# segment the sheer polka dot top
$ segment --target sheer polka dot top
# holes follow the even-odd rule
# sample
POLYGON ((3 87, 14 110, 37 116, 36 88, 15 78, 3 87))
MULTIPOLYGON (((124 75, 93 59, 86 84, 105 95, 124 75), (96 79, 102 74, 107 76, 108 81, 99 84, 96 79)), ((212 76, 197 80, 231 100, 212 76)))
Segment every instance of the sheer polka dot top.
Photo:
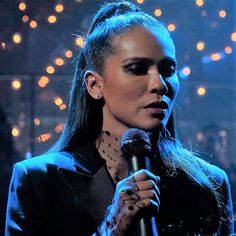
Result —
POLYGON ((119 181, 128 176, 128 174, 126 164, 121 152, 120 147, 120 141, 121 137, 115 136, 117 135, 112 134, 108 131, 102 131, 100 136, 97 140, 96 142, 96 146, 102 158, 105 159, 107 168, 115 184, 117 184, 119 181))

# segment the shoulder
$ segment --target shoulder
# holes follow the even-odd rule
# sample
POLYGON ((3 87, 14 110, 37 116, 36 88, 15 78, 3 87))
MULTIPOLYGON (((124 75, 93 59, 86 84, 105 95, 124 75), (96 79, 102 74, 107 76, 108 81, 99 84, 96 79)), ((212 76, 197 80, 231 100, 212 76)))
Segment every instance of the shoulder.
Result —
POLYGON ((200 166, 203 171, 208 177, 219 185, 221 185, 225 183, 226 181, 228 184, 228 177, 225 171, 222 169, 201 159, 199 160, 200 166))
POLYGON ((56 170, 61 167, 64 168, 69 169, 73 169, 72 156, 70 153, 66 152, 58 152, 54 153, 46 154, 45 155, 34 157, 30 159, 24 160, 19 162, 14 165, 14 172, 23 173, 23 172, 28 174, 37 173, 47 173, 56 170))

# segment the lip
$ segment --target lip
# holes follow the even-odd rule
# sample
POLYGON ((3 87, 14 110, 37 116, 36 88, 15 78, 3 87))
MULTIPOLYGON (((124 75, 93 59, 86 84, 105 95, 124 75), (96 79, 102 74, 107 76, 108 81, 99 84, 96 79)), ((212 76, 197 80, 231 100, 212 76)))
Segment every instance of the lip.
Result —
POLYGON ((166 101, 162 100, 163 101, 156 101, 152 102, 145 106, 143 107, 145 108, 149 108, 159 111, 157 110, 162 111, 168 109, 168 103, 166 101))

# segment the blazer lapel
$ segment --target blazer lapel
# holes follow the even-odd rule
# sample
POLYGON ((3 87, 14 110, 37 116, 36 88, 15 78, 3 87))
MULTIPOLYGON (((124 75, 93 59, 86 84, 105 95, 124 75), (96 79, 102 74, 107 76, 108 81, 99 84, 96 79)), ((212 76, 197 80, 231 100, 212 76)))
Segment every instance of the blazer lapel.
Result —
POLYGON ((106 209, 111 203, 114 194, 115 186, 107 169, 105 163, 98 152, 94 145, 89 143, 75 150, 69 154, 71 163, 70 167, 67 165, 65 169, 63 165, 58 168, 58 170, 63 180, 72 192, 76 206, 79 211, 85 211, 93 220, 98 226, 104 217, 106 209))

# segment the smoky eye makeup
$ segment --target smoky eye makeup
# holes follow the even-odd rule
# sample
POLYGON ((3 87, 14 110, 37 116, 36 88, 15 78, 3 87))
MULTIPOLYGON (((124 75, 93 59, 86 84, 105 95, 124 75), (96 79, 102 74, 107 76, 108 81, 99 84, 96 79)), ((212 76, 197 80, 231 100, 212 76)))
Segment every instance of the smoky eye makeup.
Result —
POLYGON ((125 72, 127 72, 127 73, 139 76, 148 74, 148 73, 150 66, 154 64, 154 62, 152 60, 144 58, 145 59, 139 58, 141 59, 136 59, 132 60, 128 63, 122 66, 125 72))
POLYGON ((158 68, 159 73, 160 73, 163 78, 167 78, 173 76, 176 72, 176 63, 174 59, 170 57, 166 57, 164 58, 159 62, 157 66, 158 68))

